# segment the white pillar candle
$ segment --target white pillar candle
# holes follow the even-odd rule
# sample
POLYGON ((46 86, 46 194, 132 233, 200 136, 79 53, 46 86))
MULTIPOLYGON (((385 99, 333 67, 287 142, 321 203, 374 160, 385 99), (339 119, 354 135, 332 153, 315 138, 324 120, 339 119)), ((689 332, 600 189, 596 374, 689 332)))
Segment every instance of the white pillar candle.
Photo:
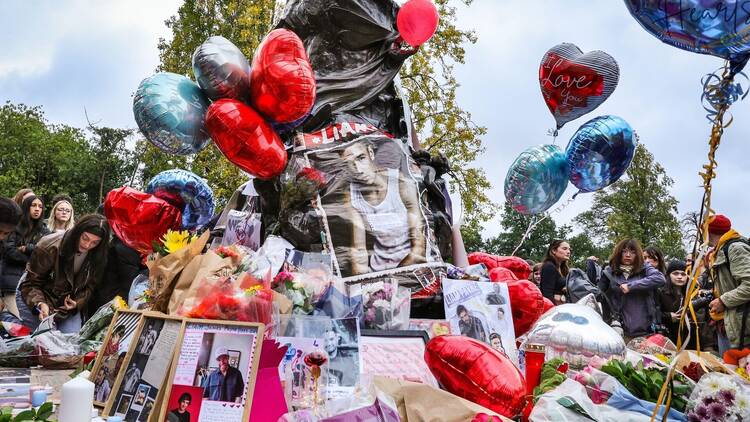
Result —
POLYGON ((59 422, 90 422, 94 395, 94 384, 88 380, 80 377, 77 377, 65 383, 62 387, 62 394, 59 412, 59 422))

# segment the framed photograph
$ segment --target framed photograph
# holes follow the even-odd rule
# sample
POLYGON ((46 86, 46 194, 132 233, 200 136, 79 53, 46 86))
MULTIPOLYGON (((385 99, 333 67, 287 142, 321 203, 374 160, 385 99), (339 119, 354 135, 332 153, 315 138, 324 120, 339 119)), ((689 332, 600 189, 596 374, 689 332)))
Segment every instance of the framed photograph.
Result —
POLYGON ((121 416, 124 420, 148 422, 156 419, 155 409, 162 402, 163 390, 183 326, 183 319, 156 313, 144 312, 131 341, 127 353, 121 363, 117 377, 105 406, 103 414, 110 416, 121 416))
POLYGON ((424 361, 425 346, 429 340, 428 332, 420 330, 397 330, 393 331, 373 330, 361 330, 360 346, 363 364, 362 374, 376 375, 422 383, 439 389, 439 385, 424 361))
POLYGON ((359 382, 360 369, 362 365, 360 351, 360 330, 358 318, 351 318, 333 319, 331 327, 326 329, 323 335, 323 348, 328 354, 328 378, 327 391, 328 399, 335 399, 352 393, 355 389, 359 382))
POLYGON ((214 321, 187 319, 178 346, 165 389, 164 404, 161 409, 159 421, 193 422, 243 422, 249 420, 252 400, 258 368, 262 341, 265 328, 263 324, 226 321, 214 321))
POLYGON ((97 355, 89 380, 95 384, 94 405, 104 407, 108 400, 123 362, 129 350, 130 344, 138 327, 143 315, 141 311, 117 310, 114 315, 103 343, 97 355))

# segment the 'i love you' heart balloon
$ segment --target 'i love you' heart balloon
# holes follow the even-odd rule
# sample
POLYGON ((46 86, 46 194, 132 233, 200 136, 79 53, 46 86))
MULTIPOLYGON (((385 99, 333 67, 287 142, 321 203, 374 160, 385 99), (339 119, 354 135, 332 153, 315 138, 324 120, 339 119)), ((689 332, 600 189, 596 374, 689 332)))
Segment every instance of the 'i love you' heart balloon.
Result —
POLYGON ((735 61, 750 53, 750 0, 625 0, 626 5, 633 17, 650 33, 665 43, 681 49, 697 53, 712 55, 735 61))
POLYGON ((545 100, 557 123, 557 129, 561 128, 564 124, 590 112, 599 106, 610 96, 617 86, 619 78, 619 68, 617 62, 607 53, 600 51, 593 51, 585 54, 575 45, 568 43, 563 43, 552 48, 543 57, 539 71, 540 86, 545 100))

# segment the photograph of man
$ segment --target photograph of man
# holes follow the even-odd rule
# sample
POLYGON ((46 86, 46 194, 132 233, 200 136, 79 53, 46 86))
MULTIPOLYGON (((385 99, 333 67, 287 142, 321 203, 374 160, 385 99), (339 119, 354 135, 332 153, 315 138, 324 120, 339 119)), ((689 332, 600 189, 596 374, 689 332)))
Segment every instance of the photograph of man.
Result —
POLYGON ((229 365, 229 356, 227 348, 219 347, 216 358, 219 367, 210 373, 201 386, 204 390, 203 397, 213 401, 229 402, 240 403, 245 389, 245 385, 242 374, 239 370, 234 368, 229 365))
POLYGON ((154 330, 153 324, 149 323, 148 328, 144 330, 141 336, 142 341, 139 348, 138 353, 148 355, 146 354, 150 354, 156 342, 158 334, 155 328, 154 330))
POLYGON ((492 283, 493 291, 486 296, 486 303, 489 305, 503 305, 507 302, 502 294, 501 284, 496 282, 492 283))
POLYGON ((120 342, 125 334, 126 329, 125 325, 118 325, 113 331, 111 335, 108 343, 105 349, 104 356, 109 356, 117 354, 120 350, 120 342))
POLYGON ((464 305, 458 305, 456 311, 459 320, 458 325, 459 323, 460 334, 487 343, 487 338, 486 333, 483 325, 480 319, 470 314, 464 305))
POLYGON ((167 419, 171 422, 190 422, 190 414, 187 409, 190 405, 192 401, 192 396, 188 393, 183 393, 180 397, 178 403, 178 407, 170 411, 167 419))
POLYGON ((137 385, 141 377, 142 372, 137 366, 137 362, 133 362, 130 366, 126 372, 123 383, 123 387, 124 391, 130 393, 134 392, 137 385))
POLYGON ((342 337, 335 325, 332 329, 327 330, 324 334, 324 348, 329 356, 329 385, 336 386, 354 386, 357 381, 356 376, 359 372, 358 363, 351 351, 342 347, 342 337))
POLYGON ((501 322, 505 320, 505 311, 503 307, 501 305, 497 310, 497 318, 499 322, 501 322))
POLYGON ((109 367, 103 366, 99 371, 96 378, 95 387, 95 401, 102 403, 106 402, 111 392, 111 387, 110 383, 108 379, 109 375, 109 367))
POLYGON ((502 344, 502 340, 501 336, 497 333, 492 332, 489 337, 490 341, 490 346, 494 349, 501 353, 505 356, 508 356, 507 355, 504 348, 502 344))
POLYGON ((142 406, 145 403, 150 387, 146 385, 140 385, 137 392, 133 403, 136 405, 142 406))
POLYGON ((354 210, 351 216, 353 224, 352 241, 352 252, 358 256, 352 256, 352 274, 360 274, 386 270, 425 262, 426 250, 423 216, 420 207, 417 187, 413 180, 403 176, 398 168, 383 168, 376 163, 372 145, 364 142, 356 142, 341 150, 341 159, 348 164, 352 180, 349 191, 351 205, 354 210), (372 237, 372 249, 368 251, 367 244, 368 236, 372 237))

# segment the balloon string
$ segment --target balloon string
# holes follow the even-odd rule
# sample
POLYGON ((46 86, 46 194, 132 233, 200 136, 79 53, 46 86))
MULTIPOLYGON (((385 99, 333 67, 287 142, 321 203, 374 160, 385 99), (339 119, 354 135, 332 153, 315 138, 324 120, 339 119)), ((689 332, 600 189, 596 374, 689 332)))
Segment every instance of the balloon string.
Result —
POLYGON ((541 218, 537 215, 533 216, 526 230, 519 243, 513 251, 511 256, 515 256, 518 251, 529 237, 535 228, 544 221, 549 218, 554 214, 559 213, 572 203, 581 192, 582 191, 578 191, 573 196, 563 203, 559 205, 554 209, 541 218))
POLYGON ((559 133, 558 129, 549 129, 547 132, 547 136, 552 136, 553 138, 552 144, 555 145, 559 133))

